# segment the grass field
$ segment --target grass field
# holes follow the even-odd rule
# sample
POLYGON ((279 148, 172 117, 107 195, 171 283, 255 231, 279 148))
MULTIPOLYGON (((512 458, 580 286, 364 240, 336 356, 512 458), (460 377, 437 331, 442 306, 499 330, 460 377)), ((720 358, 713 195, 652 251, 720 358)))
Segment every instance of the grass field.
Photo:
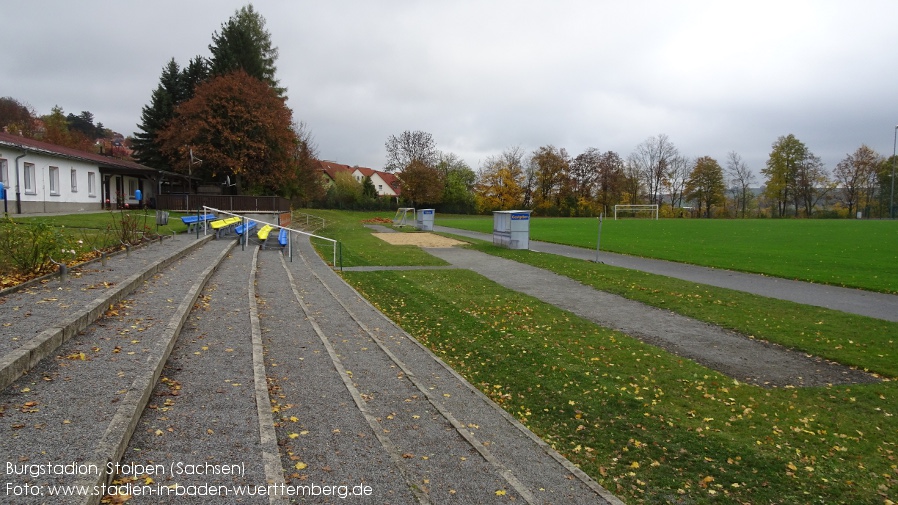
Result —
MULTIPOLYGON (((716 372, 507 289, 465 270, 348 272, 342 275, 371 301, 512 414, 627 503, 890 503, 898 493, 898 419, 898 382, 889 380, 878 384, 798 389, 766 389, 736 382, 716 372)), ((496 248, 480 242, 477 249, 548 268, 591 285, 798 348, 894 377, 898 374, 898 324, 753 296, 571 259, 496 248)), ((355 265, 430 264, 427 252, 377 244, 377 252, 369 252, 361 220, 376 214, 332 213, 325 217, 335 223, 321 233, 341 240, 355 265)))
MULTIPOLYGON (((605 220, 602 226, 601 250, 734 270, 898 294, 898 221, 842 220, 709 220, 693 219, 633 220, 605 220)), ((595 249, 598 232, 598 220, 594 218, 546 218, 536 217, 531 220, 531 239, 595 249)), ((438 216, 435 225, 492 233, 492 217, 438 216)))

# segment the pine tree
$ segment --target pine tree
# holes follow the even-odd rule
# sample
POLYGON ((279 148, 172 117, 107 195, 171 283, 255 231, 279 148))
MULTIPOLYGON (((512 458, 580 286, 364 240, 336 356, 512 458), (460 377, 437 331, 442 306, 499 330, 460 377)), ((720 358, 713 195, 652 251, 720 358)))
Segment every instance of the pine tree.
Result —
POLYGON ((135 159, 142 164, 159 169, 171 169, 171 160, 160 151, 157 140, 158 132, 165 128, 174 115, 174 109, 177 104, 184 99, 186 93, 183 84, 181 70, 173 57, 162 71, 159 84, 152 94, 150 104, 142 108, 141 123, 136 126, 142 131, 134 133, 132 147, 135 159))
POLYGON ((250 4, 238 10, 227 22, 222 24, 221 31, 213 33, 213 43, 209 46, 212 56, 210 63, 210 71, 212 75, 222 75, 241 70, 253 77, 267 83, 281 98, 285 97, 286 89, 279 86, 279 82, 275 77, 276 68, 275 64, 278 54, 277 48, 272 45, 270 34, 265 28, 265 19, 250 4))

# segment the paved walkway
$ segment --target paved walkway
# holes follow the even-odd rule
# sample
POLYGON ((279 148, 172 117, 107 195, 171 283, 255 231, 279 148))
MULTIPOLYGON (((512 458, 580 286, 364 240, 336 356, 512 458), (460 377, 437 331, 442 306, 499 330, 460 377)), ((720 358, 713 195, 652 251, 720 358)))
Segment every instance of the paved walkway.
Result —
MULTIPOLYGON (((831 286, 738 272, 605 252, 599 252, 598 260, 608 265, 648 272, 698 283, 741 291, 763 296, 780 299, 891 321, 898 322, 898 296, 854 289, 831 286)), ((530 250, 592 261, 596 260, 596 252, 593 250, 530 240, 530 250)), ((493 235, 439 226, 435 226, 433 230, 492 242, 493 235)))

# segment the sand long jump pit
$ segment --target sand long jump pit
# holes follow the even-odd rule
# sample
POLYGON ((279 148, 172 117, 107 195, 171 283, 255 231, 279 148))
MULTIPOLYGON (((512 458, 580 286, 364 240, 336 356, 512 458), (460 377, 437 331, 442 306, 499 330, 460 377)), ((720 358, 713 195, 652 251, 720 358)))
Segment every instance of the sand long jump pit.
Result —
POLYGON ((467 244, 464 242, 430 233, 373 233, 374 236, 392 245, 413 245, 428 248, 445 248, 467 244))

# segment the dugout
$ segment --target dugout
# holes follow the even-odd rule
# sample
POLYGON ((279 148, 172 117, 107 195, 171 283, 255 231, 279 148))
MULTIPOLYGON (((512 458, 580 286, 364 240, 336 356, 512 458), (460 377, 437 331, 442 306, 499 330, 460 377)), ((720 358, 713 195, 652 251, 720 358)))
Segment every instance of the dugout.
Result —
POLYGON ((418 209, 416 215, 416 226, 419 231, 433 231, 434 226, 435 210, 433 209, 418 209))
POLYGON ((512 210, 510 211, 494 211, 493 244, 502 246, 512 249, 529 249, 530 215, 532 211, 528 210, 512 210))

